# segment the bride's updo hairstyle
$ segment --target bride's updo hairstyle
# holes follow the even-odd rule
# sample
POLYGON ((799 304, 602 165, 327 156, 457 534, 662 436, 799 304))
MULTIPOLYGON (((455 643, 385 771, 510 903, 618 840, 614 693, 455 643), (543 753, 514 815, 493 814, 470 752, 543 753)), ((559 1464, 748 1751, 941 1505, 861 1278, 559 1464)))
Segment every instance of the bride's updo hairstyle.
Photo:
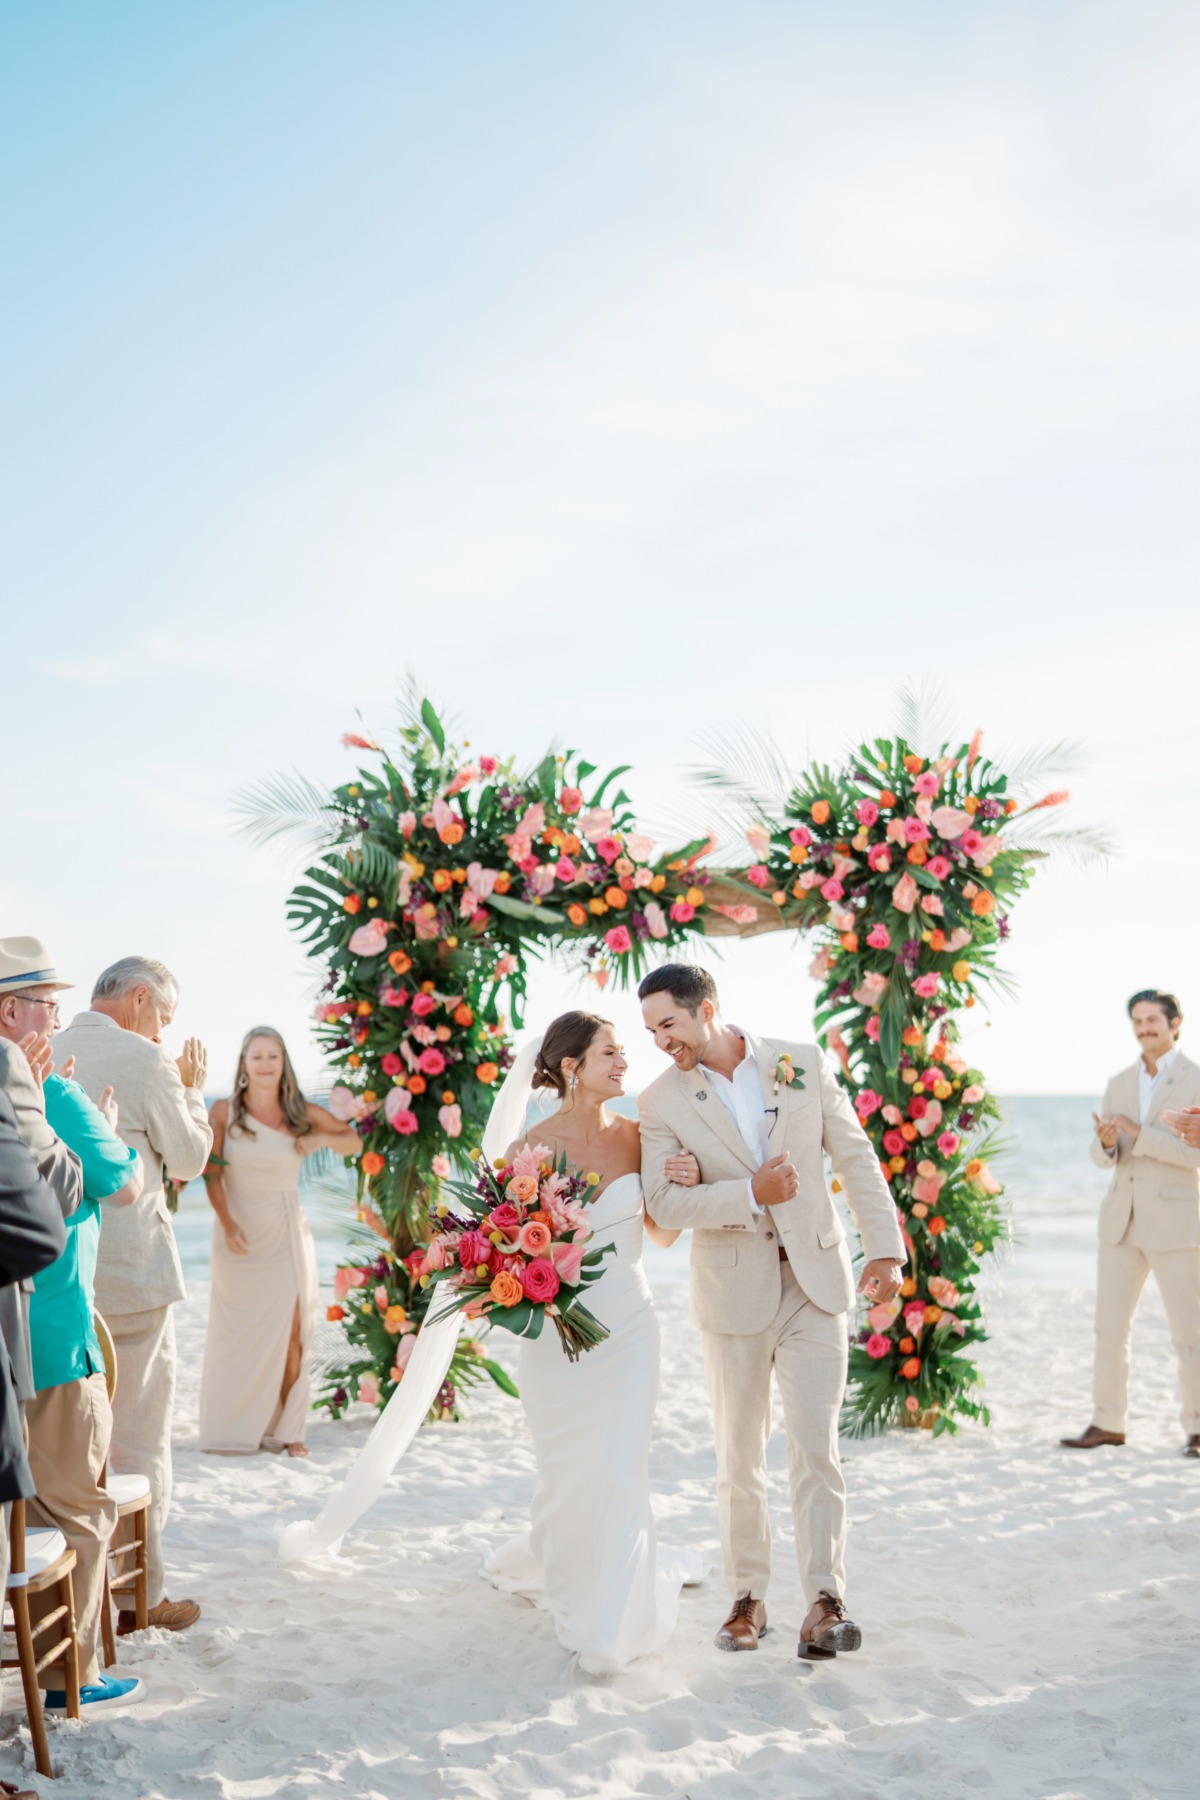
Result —
POLYGON ((548 1027, 536 1060, 532 1083, 534 1090, 549 1088, 561 1099, 566 1098, 568 1079, 561 1067, 564 1058, 571 1058, 578 1064, 582 1061, 600 1029, 612 1022, 595 1015, 581 1011, 570 1011, 559 1016, 548 1027))

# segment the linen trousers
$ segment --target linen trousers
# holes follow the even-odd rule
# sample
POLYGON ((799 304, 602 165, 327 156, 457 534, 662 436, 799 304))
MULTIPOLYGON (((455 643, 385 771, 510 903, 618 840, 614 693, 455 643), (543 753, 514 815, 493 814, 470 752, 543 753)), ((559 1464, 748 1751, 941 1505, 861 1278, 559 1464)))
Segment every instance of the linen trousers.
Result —
POLYGON ((1181 1424, 1186 1437, 1200 1432, 1200 1247, 1165 1251, 1144 1249, 1139 1241, 1135 1216, 1117 1245, 1099 1245, 1095 1324, 1094 1397, 1093 1421, 1104 1430, 1124 1432, 1126 1424, 1132 1323, 1146 1280, 1152 1272, 1160 1290, 1178 1363, 1181 1394, 1181 1424))
MULTIPOLYGON (((161 1539, 169 1514, 172 1489, 171 1431, 176 1379, 176 1348, 173 1309, 170 1305, 143 1312, 105 1315, 116 1351, 118 1380, 114 1396, 111 1466, 118 1473, 139 1473, 149 1478, 152 1500, 147 1537, 148 1604, 153 1609, 166 1595, 161 1539)), ((134 1535, 134 1519, 120 1521, 114 1542, 123 1543, 134 1535)))
MULTIPOLYGON (((28 1459, 37 1492, 26 1504, 29 1523, 59 1529, 77 1556, 73 1579, 81 1685, 95 1684, 100 1674, 99 1651, 106 1555, 117 1521, 117 1506, 101 1485, 101 1475, 109 1452, 113 1420, 103 1375, 96 1374, 44 1389, 27 1403, 28 1459)), ((58 1605, 56 1590, 30 1595, 30 1614, 35 1622, 58 1605)), ((47 1685, 65 1687, 65 1667, 61 1679, 56 1675, 47 1685)))
POLYGON ((800 1288, 789 1263, 781 1262, 782 1292, 777 1314, 765 1331, 747 1335, 701 1332, 714 1420, 718 1469, 718 1511, 725 1571, 732 1595, 765 1599, 770 1573, 771 1538, 767 1489, 766 1450, 770 1434, 772 1372, 779 1385, 787 1435, 790 1490, 798 1565, 808 1605, 823 1591, 841 1599, 845 1580, 846 1492, 838 1451, 838 1420, 846 1382, 848 1355, 845 1315, 822 1312, 800 1288))

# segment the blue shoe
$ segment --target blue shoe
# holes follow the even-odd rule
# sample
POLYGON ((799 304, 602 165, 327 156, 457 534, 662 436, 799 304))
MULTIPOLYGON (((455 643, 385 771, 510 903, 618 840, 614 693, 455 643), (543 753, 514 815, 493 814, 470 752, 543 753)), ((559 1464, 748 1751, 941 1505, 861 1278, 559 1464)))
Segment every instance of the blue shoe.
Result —
MULTIPOLYGON (((96 1683, 83 1686, 80 1691, 81 1709, 90 1709, 93 1714, 107 1706, 133 1703, 141 1698, 144 1683, 138 1678, 114 1678, 102 1673, 96 1683)), ((67 1696, 64 1690, 51 1690, 44 1693, 44 1710, 49 1713, 66 1713, 67 1696)))

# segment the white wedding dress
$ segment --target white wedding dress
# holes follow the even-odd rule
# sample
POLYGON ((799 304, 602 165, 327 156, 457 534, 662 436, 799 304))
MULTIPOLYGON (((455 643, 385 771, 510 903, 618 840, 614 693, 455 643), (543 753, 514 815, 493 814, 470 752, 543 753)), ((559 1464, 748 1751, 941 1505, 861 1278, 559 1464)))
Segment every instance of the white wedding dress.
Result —
POLYGON ((571 1363, 550 1321, 535 1340, 521 1340, 518 1351, 518 1383, 536 1454, 538 1474, 529 1530, 496 1550, 484 1566, 495 1586, 531 1599, 552 1613, 559 1640, 589 1673, 610 1674, 665 1644, 677 1622, 680 1587, 703 1579, 704 1565, 698 1554, 660 1551, 650 1502, 649 1453, 659 1378, 659 1328, 643 1264, 643 1200, 640 1176, 631 1173, 610 1183, 587 1209, 593 1232, 589 1250, 611 1242, 602 1278, 586 1292, 586 1305, 609 1331, 607 1339, 571 1363))

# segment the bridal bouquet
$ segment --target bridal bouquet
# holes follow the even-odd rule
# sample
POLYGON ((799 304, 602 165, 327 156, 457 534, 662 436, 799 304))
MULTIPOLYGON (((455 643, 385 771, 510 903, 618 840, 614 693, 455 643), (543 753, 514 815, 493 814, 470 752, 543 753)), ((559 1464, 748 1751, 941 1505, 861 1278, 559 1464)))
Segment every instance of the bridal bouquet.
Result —
POLYGON ((452 1298, 431 1302, 430 1314, 457 1309, 521 1336, 538 1337, 547 1318, 553 1321, 566 1355, 573 1361, 609 1336, 606 1329, 580 1302, 582 1291, 601 1277, 607 1246, 588 1252, 586 1245, 591 1235, 585 1209, 600 1177, 569 1170, 563 1156, 555 1163, 545 1145, 524 1147, 511 1162, 491 1166, 475 1151, 476 1180, 445 1183, 457 1197, 458 1212, 443 1204, 437 1208, 438 1229, 423 1253, 422 1285, 445 1284, 452 1298))

